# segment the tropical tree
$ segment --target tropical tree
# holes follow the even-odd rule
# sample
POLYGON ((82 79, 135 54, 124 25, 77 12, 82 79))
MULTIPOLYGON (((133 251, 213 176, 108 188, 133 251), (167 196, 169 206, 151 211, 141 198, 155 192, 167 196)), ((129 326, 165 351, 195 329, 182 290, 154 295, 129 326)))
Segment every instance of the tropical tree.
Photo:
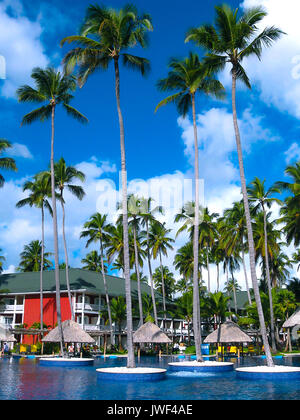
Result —
MULTIPOLYGON (((17 169, 16 164, 14 159, 7 157, 0 157, 0 169, 17 171, 17 169)), ((11 143, 8 141, 2 138, 0 138, 0 156, 1 156, 3 152, 12 147, 11 143)), ((4 177, 0 174, 0 188, 3 187, 5 181, 4 177)))
POLYGON ((146 229, 144 236, 146 236, 146 240, 145 242, 147 257, 149 274, 151 293, 153 303, 153 307, 155 324, 158 325, 157 309, 154 290, 153 277, 151 261, 150 232, 149 234, 150 224, 156 221, 155 214, 164 212, 161 206, 152 207, 153 198, 140 198, 141 223, 146 229))
POLYGON ((235 312, 236 316, 238 315, 237 298, 237 291, 240 291, 241 289, 237 280, 232 277, 232 278, 228 280, 225 284, 225 288, 224 289, 229 295, 233 293, 235 312))
POLYGON ((127 195, 127 181, 124 124, 120 101, 120 75, 119 62, 122 57, 123 65, 133 70, 138 70, 143 76, 149 68, 149 60, 131 54, 127 51, 138 45, 145 49, 147 45, 147 32, 152 29, 151 17, 147 14, 139 15, 137 9, 133 6, 129 5, 119 10, 110 9, 99 5, 90 5, 87 10, 86 17, 79 35, 70 36, 62 40, 62 45, 67 42, 76 43, 77 47, 67 53, 64 59, 66 71, 72 71, 77 63, 79 67, 79 78, 81 86, 96 69, 107 69, 110 62, 114 63, 115 83, 115 89, 120 131, 121 164, 122 172, 122 202, 123 220, 125 277, 126 287, 128 353, 127 367, 135 367, 133 343, 132 308, 131 293, 128 230, 127 195))
POLYGON ((168 250, 173 250, 172 243, 174 243, 174 240, 168 236, 172 229, 167 229, 164 224, 155 221, 150 224, 149 239, 149 243, 153 258, 156 259, 159 257, 160 264, 161 278, 161 288, 163 299, 163 305, 164 317, 166 320, 166 299, 165 280, 164 275, 165 277, 162 260, 162 256, 163 254, 166 258, 168 254, 168 250))
MULTIPOLYGON (((297 306, 295 297, 294 293, 289 290, 284 289, 276 291, 274 299, 274 311, 277 317, 283 321, 283 322, 289 318, 295 310, 297 306)), ((292 349, 289 329, 288 329, 285 352, 286 350, 292 351, 292 349)))
MULTIPOLYGON (((96 272, 101 272, 102 268, 101 261, 101 257, 96 250, 94 250, 90 252, 81 260, 81 262, 83 265, 83 269, 96 272)), ((105 274, 107 272, 107 268, 108 267, 104 266, 105 270, 105 274)))
POLYGON ((293 293, 295 295, 296 301, 299 305, 300 301, 300 280, 297 278, 293 277, 289 282, 287 286, 287 289, 293 293))
POLYGON ((52 209, 50 204, 48 200, 51 196, 51 184, 49 181, 48 177, 41 173, 36 175, 33 181, 27 181, 23 186, 23 192, 28 191, 29 195, 28 197, 19 201, 16 205, 17 209, 27 205, 41 209, 41 226, 42 230, 41 239, 41 253, 40 276, 40 324, 43 325, 43 281, 44 259, 44 254, 45 240, 44 236, 45 214, 45 209, 47 209, 52 216, 52 209))
POLYGON ((224 210, 223 216, 220 220, 219 230, 220 238, 220 247, 224 249, 225 253, 229 254, 236 253, 240 253, 241 255, 243 265, 245 281, 249 304, 251 305, 252 301, 248 279, 245 258, 245 254, 247 251, 247 245, 246 243, 247 237, 246 221, 243 201, 234 202, 232 208, 224 210))
POLYGON ((101 264, 101 270, 104 287, 109 321, 111 333, 111 344, 114 340, 112 329, 112 317, 106 277, 104 262, 104 250, 107 246, 108 242, 110 241, 112 229, 112 225, 107 222, 107 215, 101 215, 100 213, 96 213, 90 217, 90 218, 84 225, 84 230, 80 233, 80 238, 87 238, 86 247, 87 247, 92 243, 98 243, 100 252, 101 264))
POLYGON ((175 301, 176 305, 176 316, 181 319, 183 319, 187 322, 188 344, 190 347, 191 343, 191 329, 190 327, 194 319, 193 316, 193 290, 189 290, 191 291, 185 293, 175 301))
POLYGON ((228 306, 228 302, 230 299, 230 297, 223 295, 225 294, 221 292, 218 292, 214 293, 209 293, 209 294, 206 300, 207 310, 214 318, 215 320, 215 330, 217 327, 217 325, 222 323, 226 318, 227 317, 231 315, 231 311, 230 313, 227 308, 228 306))
MULTIPOLYGON (((180 115, 185 117, 188 113, 192 108, 194 135, 195 169, 195 208, 199 209, 199 165, 198 142, 196 115, 196 94, 200 93, 220 98, 224 97, 224 89, 221 83, 212 76, 208 74, 207 68, 200 60, 197 54, 191 52, 188 57, 183 60, 171 59, 169 65, 170 70, 167 77, 158 81, 157 85, 159 90, 163 92, 174 92, 159 103, 156 109, 169 103, 175 103, 177 109, 180 115)), ((198 251, 199 229, 199 214, 196 210, 194 220, 194 260, 195 260, 193 277, 194 297, 194 324, 193 322, 197 361, 203 361, 201 350, 201 326, 199 309, 198 282, 198 251)))
MULTIPOLYGON (((38 272, 41 270, 42 254, 42 243, 38 240, 35 240, 24 246, 24 249, 20 255, 20 261, 18 271, 25 272, 38 272)), ((46 270, 52 267, 52 262, 47 258, 52 254, 50 253, 44 252, 43 265, 43 270, 46 270)))
POLYGON ((175 280, 174 275, 169 269, 166 265, 161 267, 157 267, 153 274, 153 278, 156 290, 164 296, 163 306, 164 310, 165 313, 166 309, 166 304, 165 300, 168 299, 172 299, 172 297, 175 291, 175 285, 176 281, 175 280), (163 287, 164 289, 164 295, 163 292, 163 287))
POLYGON ((248 187, 248 193, 249 201, 255 205, 257 210, 261 210, 263 215, 263 219, 264 233, 263 237, 264 239, 264 256, 266 271, 266 275, 268 287, 269 300, 270 304, 271 326, 271 338, 272 348, 273 352, 276 352, 275 327, 275 324, 273 308, 272 292, 272 288, 270 276, 269 261, 268 243, 267 222, 267 208, 270 209, 273 203, 281 204, 281 201, 277 198, 272 195, 280 192, 279 188, 272 186, 266 190, 265 185, 265 180, 261 181, 258 177, 255 177, 248 187))
POLYGON ((41 68, 34 68, 32 72, 31 76, 35 84, 35 88, 28 85, 21 86, 17 91, 19 102, 44 104, 38 108, 25 115, 22 121, 22 125, 27 125, 39 120, 43 122, 51 118, 51 156, 50 160, 51 176, 51 189, 53 220, 54 248, 55 272, 56 294, 56 303, 57 319, 61 340, 60 342, 61 354, 64 354, 63 330, 61 324, 60 282, 59 277, 59 261, 58 240, 57 217, 55 188, 54 157, 55 118, 57 107, 61 105, 66 111, 68 115, 83 123, 88 121, 82 114, 69 104, 73 98, 72 92, 76 90, 76 80, 74 76, 64 74, 52 68, 43 69, 41 68))
POLYGON ((119 350, 121 351, 123 350, 122 345, 122 324, 125 319, 126 321, 126 303, 123 297, 124 296, 120 296, 116 298, 112 298, 111 303, 111 308, 112 320, 116 323, 118 327, 119 337, 119 341, 118 346, 119 344, 119 350))
POLYGON ((277 182, 275 185, 280 188, 281 192, 287 192, 288 194, 284 201, 284 205, 282 206, 280 212, 281 216, 276 222, 284 224, 283 231, 285 233, 288 244, 294 243, 295 247, 298 247, 300 243, 300 214, 299 210, 300 206, 300 162, 298 162, 293 165, 289 165, 286 169, 285 174, 293 179, 293 182, 290 183, 286 182, 277 182))
MULTIPOLYGON (((65 230, 65 199, 64 194, 65 188, 74 196, 81 201, 85 195, 85 193, 82 186, 73 184, 74 180, 77 180, 83 182, 85 181, 85 176, 83 172, 78 170, 74 167, 66 165, 64 158, 61 158, 58 162, 54 163, 55 185, 58 191, 59 195, 59 200, 61 204, 62 212, 62 232, 64 248, 65 259, 66 267, 66 281, 69 301, 71 312, 72 320, 76 319, 75 318, 74 309, 72 304, 72 300, 70 287, 69 276, 69 269, 68 254, 66 237, 65 230)), ((48 175, 51 177, 51 174, 48 175)))
POLYGON ((240 134, 237 115, 236 100, 236 84, 238 79, 249 88, 251 88, 250 81, 242 64, 244 59, 251 56, 256 56, 259 60, 262 55, 263 47, 270 47, 274 42, 280 38, 283 32, 274 26, 264 28, 260 33, 258 25, 267 14, 265 10, 259 6, 246 10, 241 15, 238 9, 232 9, 227 5, 224 5, 215 7, 216 15, 215 25, 204 25, 197 28, 193 28, 187 33, 186 42, 193 41, 199 46, 203 47, 208 53, 205 61, 211 72, 215 73, 225 69, 228 64, 230 65, 232 84, 232 100, 233 122, 236 140, 241 182, 247 228, 250 265, 251 275, 255 299, 257 303, 261 331, 267 359, 268 366, 274 366, 267 337, 263 311, 260 298, 255 266, 255 253, 249 205, 247 191, 240 134))

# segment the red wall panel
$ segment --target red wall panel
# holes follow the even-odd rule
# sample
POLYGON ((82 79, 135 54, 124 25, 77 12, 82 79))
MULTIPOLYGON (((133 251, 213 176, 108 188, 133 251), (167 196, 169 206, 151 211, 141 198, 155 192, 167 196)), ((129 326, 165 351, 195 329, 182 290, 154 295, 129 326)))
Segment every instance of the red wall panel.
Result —
MULTIPOLYGON (((24 318, 24 323, 29 327, 36 322, 40 322, 40 299, 39 295, 29 295, 25 297, 24 318)), ((43 315, 44 323, 53 327, 57 324, 56 308, 56 300, 55 295, 43 295, 43 315)), ((63 321, 71 319, 71 312, 68 298, 67 294, 61 294, 61 316, 63 321)), ((33 336, 24 336, 23 343, 26 344, 33 344, 33 336)))

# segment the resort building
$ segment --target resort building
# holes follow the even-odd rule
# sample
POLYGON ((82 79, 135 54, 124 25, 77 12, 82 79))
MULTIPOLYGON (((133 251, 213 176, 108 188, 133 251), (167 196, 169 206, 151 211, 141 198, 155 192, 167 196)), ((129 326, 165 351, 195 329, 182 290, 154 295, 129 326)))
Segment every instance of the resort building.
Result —
MULTIPOLYGON (((0 325, 12 330, 15 334, 17 341, 27 344, 32 344, 37 337, 27 334, 16 334, 17 328, 28 329, 40 321, 40 272, 26 272, 24 273, 5 274, 0 276, 0 314, 0 325)), ((108 335, 109 329, 101 315, 101 310, 105 308, 106 303, 103 279, 101 273, 78 269, 69 269, 69 277, 73 308, 75 313, 75 321, 100 344, 104 333, 108 335)), ((43 273, 43 312, 44 324, 53 328, 57 325, 55 287, 55 270, 50 270, 43 273)), ((164 330, 177 337, 179 341, 184 341, 188 335, 187 324, 183 320, 168 318, 164 323, 164 330)), ((71 311, 67 293, 65 270, 60 270, 61 310, 62 322, 71 318, 71 311)), ((120 296, 125 297, 125 279, 113 276, 105 275, 110 299, 120 296)), ((126 334, 126 320, 119 325, 114 322, 113 331, 116 336, 122 336, 125 344, 126 334)), ((137 307, 137 281, 131 281, 134 312, 137 307)), ((150 287, 145 283, 141 283, 141 292, 151 296, 150 287)), ((136 331, 139 323, 138 310, 133 320, 133 326, 136 331)), ((156 292, 156 300, 159 305, 162 300, 161 295, 156 292)), ((163 327, 163 319, 159 318, 160 327, 163 327)), ((168 301, 168 306, 172 305, 172 301, 168 301)))

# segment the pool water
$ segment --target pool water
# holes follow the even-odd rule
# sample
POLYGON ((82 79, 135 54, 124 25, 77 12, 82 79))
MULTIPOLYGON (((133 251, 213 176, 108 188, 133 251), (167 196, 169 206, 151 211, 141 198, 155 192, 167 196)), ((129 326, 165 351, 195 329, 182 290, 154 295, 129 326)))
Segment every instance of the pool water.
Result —
MULTIPOLYGON (((96 359, 93 366, 81 367, 56 367, 40 366, 38 360, 19 358, 2 358, 0 362, 0 400, 40 400, 44 399, 57 400, 209 400, 213 399, 226 400, 280 399, 287 400, 300 399, 300 381, 269 381, 265 380, 257 381, 249 381, 237 379, 235 372, 201 374, 186 372, 167 372, 166 379, 159 382, 141 384, 132 382, 101 382, 96 369, 102 367, 126 366, 126 359, 122 358, 108 360, 96 359)), ((172 361, 178 361, 178 358, 169 356, 161 359, 150 357, 143 357, 138 365, 153 367, 168 368, 168 363, 172 361)), ((240 361, 236 359, 226 359, 235 363, 235 367, 259 365, 266 364, 262 359, 246 357, 240 361)), ((279 365, 300 366, 300 357, 290 357, 274 362, 279 365)))

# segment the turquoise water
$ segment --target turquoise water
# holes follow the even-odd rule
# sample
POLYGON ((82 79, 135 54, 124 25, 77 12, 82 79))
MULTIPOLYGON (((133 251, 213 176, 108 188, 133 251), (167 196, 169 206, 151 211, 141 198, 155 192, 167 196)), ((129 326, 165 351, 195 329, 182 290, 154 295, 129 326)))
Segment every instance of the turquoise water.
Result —
MULTIPOLYGON (((96 369, 101 367, 126 366, 126 359, 96 359, 94 366, 69 368, 40 366, 38 360, 8 358, 0 359, 0 400, 39 400, 43 399, 58 400, 184 400, 240 399, 244 400, 259 399, 279 399, 288 400, 300 398, 300 381, 248 381, 237 379, 235 371, 221 374, 200 374, 184 372, 180 373, 168 373, 165 380, 160 382, 143 384, 137 383, 128 383, 100 382, 96 369)), ((145 357, 141 359, 140 365, 167 368, 168 362, 176 361, 175 357, 165 357, 160 360, 156 358, 145 357)), ((266 364, 264 360, 253 358, 245 358, 240 362, 235 359, 227 359, 235 363, 235 367, 266 364)), ((276 364, 294 366, 300 366, 300 357, 295 357, 276 360, 276 364)))

